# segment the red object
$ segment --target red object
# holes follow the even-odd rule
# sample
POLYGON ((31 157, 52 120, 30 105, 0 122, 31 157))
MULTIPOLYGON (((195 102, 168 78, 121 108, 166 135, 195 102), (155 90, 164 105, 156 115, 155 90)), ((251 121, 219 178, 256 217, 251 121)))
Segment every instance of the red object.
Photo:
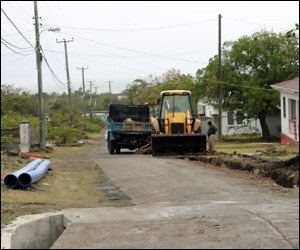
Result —
POLYGON ((297 139, 297 135, 296 122, 296 118, 289 120, 289 131, 292 135, 293 133, 296 141, 297 139))
POLYGON ((299 144, 299 142, 288 136, 282 133, 281 134, 281 144, 285 145, 288 144, 292 146, 298 146, 299 144))
POLYGON ((24 156, 32 157, 46 159, 50 159, 50 156, 46 156, 30 153, 20 153, 24 156))

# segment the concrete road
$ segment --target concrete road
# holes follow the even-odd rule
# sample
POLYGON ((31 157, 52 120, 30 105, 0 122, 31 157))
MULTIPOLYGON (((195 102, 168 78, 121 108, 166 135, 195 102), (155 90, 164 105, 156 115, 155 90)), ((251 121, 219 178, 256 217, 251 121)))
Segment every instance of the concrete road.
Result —
POLYGON ((272 182, 234 171, 183 159, 155 158, 150 155, 136 155, 124 150, 120 155, 109 155, 104 144, 91 152, 91 157, 123 192, 132 198, 133 206, 116 208, 110 207, 88 209, 68 209, 64 213, 73 223, 62 235, 51 248, 59 248, 148 248, 254 248, 277 249, 299 248, 299 189, 289 189, 283 188, 272 182))

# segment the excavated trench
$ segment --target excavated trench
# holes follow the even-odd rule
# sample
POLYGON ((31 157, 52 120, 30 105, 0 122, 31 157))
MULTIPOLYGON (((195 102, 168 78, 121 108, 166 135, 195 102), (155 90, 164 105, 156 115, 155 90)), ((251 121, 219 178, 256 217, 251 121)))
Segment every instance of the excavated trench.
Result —
POLYGON ((194 160, 199 161, 221 167, 225 167, 236 170, 248 171, 255 174, 260 175, 264 177, 270 178, 280 185, 287 188, 299 187, 299 156, 294 157, 288 160, 273 159, 267 160, 255 155, 252 156, 246 155, 220 154, 218 155, 201 155, 189 158, 190 160, 194 160))

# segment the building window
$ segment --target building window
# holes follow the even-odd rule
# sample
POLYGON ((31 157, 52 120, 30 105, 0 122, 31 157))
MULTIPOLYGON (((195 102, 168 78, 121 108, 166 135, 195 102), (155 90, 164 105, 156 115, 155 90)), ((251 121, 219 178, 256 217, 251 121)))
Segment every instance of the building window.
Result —
POLYGON ((243 118, 239 116, 237 116, 237 124, 239 125, 243 124, 243 118))
POLYGON ((232 111, 228 111, 228 118, 227 116, 228 120, 228 125, 233 125, 233 112, 232 111))
POLYGON ((291 117, 289 118, 294 119, 296 118, 296 101, 292 99, 291 100, 291 117))
POLYGON ((283 117, 286 118, 286 99, 287 98, 283 97, 283 117))

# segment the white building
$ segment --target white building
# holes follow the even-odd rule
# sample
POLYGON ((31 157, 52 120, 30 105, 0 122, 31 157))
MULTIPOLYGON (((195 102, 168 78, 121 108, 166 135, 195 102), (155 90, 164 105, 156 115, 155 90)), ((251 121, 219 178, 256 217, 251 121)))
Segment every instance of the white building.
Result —
POLYGON ((276 90, 280 91, 281 107, 281 143, 286 144, 288 143, 292 144, 299 145, 299 78, 295 78, 295 79, 278 83, 270 86, 276 90))
MULTIPOLYGON (((258 119, 252 118, 243 119, 239 117, 233 112, 222 112, 222 135, 242 134, 246 134, 261 133, 261 128, 260 123, 258 119)), ((218 109, 199 100, 198 105, 198 116, 200 117, 216 118, 214 119, 215 121, 217 116, 218 118, 219 113, 218 109)))

